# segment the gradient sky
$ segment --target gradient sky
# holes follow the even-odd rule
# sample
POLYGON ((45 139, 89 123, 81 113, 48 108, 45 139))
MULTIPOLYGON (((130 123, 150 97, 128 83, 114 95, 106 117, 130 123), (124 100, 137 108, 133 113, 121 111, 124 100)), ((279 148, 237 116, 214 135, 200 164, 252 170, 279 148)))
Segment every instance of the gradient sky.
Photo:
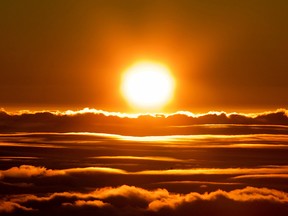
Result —
POLYGON ((120 78, 123 70, 139 59, 145 59, 162 62, 170 67, 176 79, 177 85, 174 102, 166 109, 174 111, 178 110, 205 111, 218 109, 229 110, 261 110, 287 107, 288 77, 288 39, 288 4, 286 0, 266 1, 235 1, 147 0, 93 0, 78 1, 74 0, 60 1, 56 0, 28 1, 0 1, 0 107, 22 109, 37 107, 72 108, 90 107, 112 111, 128 111, 128 106, 119 93, 120 78))

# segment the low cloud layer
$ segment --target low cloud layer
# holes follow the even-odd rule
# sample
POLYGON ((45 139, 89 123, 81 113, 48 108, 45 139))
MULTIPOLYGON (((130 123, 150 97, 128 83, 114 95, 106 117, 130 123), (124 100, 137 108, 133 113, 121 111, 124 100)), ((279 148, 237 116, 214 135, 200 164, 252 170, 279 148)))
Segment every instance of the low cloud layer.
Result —
POLYGON ((0 169, 0 179, 3 178, 25 178, 46 176, 61 176, 77 174, 81 173, 83 174, 90 173, 99 174, 97 173, 108 174, 125 174, 127 173, 123 170, 118 169, 103 167, 94 167, 78 168, 74 168, 59 170, 46 169, 45 167, 37 167, 29 165, 22 165, 19 167, 13 167, 7 170, 1 171, 0 169))
POLYGON ((150 170, 131 172, 125 171, 125 170, 106 167, 88 167, 80 168, 58 169, 48 169, 44 167, 37 167, 30 165, 22 165, 19 167, 13 167, 9 169, 5 170, 0 170, 0 179, 9 178, 22 178, 41 177, 64 176, 70 176, 82 174, 83 175, 99 175, 103 174, 110 175, 138 175, 169 176, 176 176, 203 175, 229 175, 236 176, 235 179, 239 178, 258 177, 262 177, 263 175, 269 177, 269 175, 276 177, 287 177, 288 173, 288 166, 269 167, 247 168, 204 168, 182 169, 156 170, 150 170))
POLYGON ((97 188, 112 186, 114 187, 125 184, 133 185, 137 187, 144 187, 147 189, 154 189, 159 187, 179 193, 181 192, 186 193, 192 189, 196 192, 212 191, 220 188, 224 190, 234 190, 238 188, 250 185, 256 187, 267 187, 288 192, 287 184, 288 166, 244 168, 201 168, 158 170, 129 171, 114 168, 104 167, 89 167, 61 169, 50 169, 43 167, 38 167, 30 165, 22 165, 18 167, 13 167, 6 170, 0 170, 0 190, 2 195, 15 194, 24 194, 34 192, 35 194, 42 193, 49 193, 69 191, 79 191, 81 192, 97 188))
POLYGON ((273 112, 251 115, 216 113, 197 115, 185 112, 168 115, 131 115, 98 111, 85 109, 77 112, 40 112, 8 113, 4 111, 0 113, 0 215, 46 215, 60 216, 64 215, 157 216, 188 215, 205 216, 209 215, 218 216, 262 216, 278 214, 280 216, 288 215, 287 181, 288 171, 287 157, 288 153, 288 135, 287 110, 280 110, 273 112))
POLYGON ((196 115, 189 112, 180 112, 172 114, 136 115, 131 115, 119 113, 112 113, 90 109, 85 109, 81 111, 53 112, 46 111, 42 112, 31 112, 9 113, 2 110, 0 113, 0 132, 66 132, 88 132, 111 133, 130 135, 160 135, 183 134, 228 134, 232 133, 237 134, 258 133, 287 133, 288 119, 287 110, 281 109, 274 112, 270 112, 255 114, 243 114, 219 112, 210 112, 206 114, 196 115), (218 127, 212 126, 208 126, 205 124, 212 124, 223 125, 218 127), (250 125, 250 127, 241 127, 244 125, 250 125), (206 125, 205 127, 198 125, 206 125))
POLYGON ((56 215, 79 215, 80 212, 87 215, 182 215, 212 215, 216 216, 231 215, 271 215, 276 208, 278 215, 285 215, 288 211, 288 194, 280 191, 267 188, 246 187, 246 188, 229 191, 218 190, 208 193, 201 194, 194 192, 186 194, 171 193, 165 189, 146 190, 142 188, 131 186, 123 185, 118 187, 104 187, 87 193, 71 192, 66 192, 41 195, 26 194, 24 195, 17 195, 2 197, 0 203, 0 212, 5 215, 20 213, 25 213, 29 215, 37 212, 37 215, 47 215, 51 214, 56 215))

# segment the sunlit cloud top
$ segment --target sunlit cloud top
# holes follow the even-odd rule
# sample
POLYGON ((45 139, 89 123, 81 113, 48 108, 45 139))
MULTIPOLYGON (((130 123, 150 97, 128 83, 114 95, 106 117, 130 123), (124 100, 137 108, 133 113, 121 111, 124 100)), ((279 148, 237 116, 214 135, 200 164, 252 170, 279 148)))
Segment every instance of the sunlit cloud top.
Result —
POLYGON ((204 134, 231 134, 232 131, 237 134, 262 133, 271 133, 286 134, 288 122, 288 111, 284 109, 279 109, 275 111, 260 113, 247 114, 218 112, 210 112, 202 114, 195 114, 187 111, 168 114, 161 113, 149 114, 131 114, 116 112, 110 112, 99 110, 86 108, 82 110, 74 111, 69 110, 64 112, 56 111, 41 111, 35 112, 27 111, 21 111, 13 113, 2 110, 0 114, 1 125, 0 130, 1 133, 12 132, 88 132, 129 135, 138 135, 155 136, 159 135, 204 134), (250 127, 242 127, 245 125, 250 127))

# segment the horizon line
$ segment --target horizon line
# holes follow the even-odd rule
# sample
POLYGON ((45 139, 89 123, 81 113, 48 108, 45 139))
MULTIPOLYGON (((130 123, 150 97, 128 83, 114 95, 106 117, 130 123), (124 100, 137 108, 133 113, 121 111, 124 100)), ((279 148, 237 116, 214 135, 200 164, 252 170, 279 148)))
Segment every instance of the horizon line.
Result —
POLYGON ((70 110, 72 109, 66 109, 65 111, 61 111, 56 109, 41 109, 33 111, 29 109, 20 109, 17 111, 8 111, 5 107, 0 107, 0 112, 3 112, 9 115, 13 115, 13 116, 17 115, 30 114, 45 113, 49 113, 60 116, 66 115, 70 116, 82 114, 101 114, 105 116, 112 116, 124 118, 138 118, 142 116, 161 117, 165 117, 165 118, 176 115, 184 115, 188 117, 198 118, 207 115, 221 115, 223 114, 227 116, 236 115, 240 115, 252 118, 254 118, 260 115, 265 115, 273 113, 284 112, 288 118, 288 109, 284 108, 278 108, 273 110, 269 110, 260 112, 235 112, 237 111, 230 112, 213 110, 206 112, 197 113, 187 110, 180 110, 173 112, 144 112, 132 113, 116 111, 108 111, 106 110, 87 107, 80 109, 70 110))

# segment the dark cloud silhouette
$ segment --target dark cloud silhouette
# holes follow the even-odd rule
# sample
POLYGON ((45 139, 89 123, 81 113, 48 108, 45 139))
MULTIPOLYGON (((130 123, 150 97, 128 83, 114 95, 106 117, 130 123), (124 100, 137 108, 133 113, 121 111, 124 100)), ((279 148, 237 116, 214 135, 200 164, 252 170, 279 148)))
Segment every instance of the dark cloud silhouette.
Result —
POLYGON ((172 193, 164 189, 147 190, 142 188, 131 186, 124 185, 117 187, 107 187, 98 189, 87 193, 71 192, 67 192, 39 195, 26 194, 22 195, 9 196, 1 198, 0 207, 1 213, 12 214, 18 211, 26 213, 25 215, 34 215, 35 211, 39 215, 47 215, 52 214, 57 215, 66 214, 78 216, 79 212, 97 215, 176 215, 207 215, 207 213, 213 213, 213 215, 231 215, 232 211, 239 215, 246 213, 245 215, 270 215, 276 208, 279 215, 283 215, 288 212, 288 194, 280 191, 266 188, 258 188, 250 187, 229 191, 218 190, 208 193, 201 194, 194 192, 183 194, 172 193))
POLYGON ((287 134, 287 129, 288 121, 287 110, 281 109, 274 112, 269 112, 257 114, 235 114, 237 113, 228 114, 224 112, 210 112, 206 114, 197 115, 187 112, 180 112, 168 115, 163 114, 147 115, 132 115, 117 113, 112 113, 87 109, 81 111, 53 112, 46 111, 40 112, 27 112, 15 114, 10 114, 4 111, 0 112, 0 130, 2 133, 9 132, 88 132, 111 133, 130 135, 163 135, 186 134, 234 134, 267 133, 283 133, 287 134), (212 126, 216 124, 218 127, 212 126))

